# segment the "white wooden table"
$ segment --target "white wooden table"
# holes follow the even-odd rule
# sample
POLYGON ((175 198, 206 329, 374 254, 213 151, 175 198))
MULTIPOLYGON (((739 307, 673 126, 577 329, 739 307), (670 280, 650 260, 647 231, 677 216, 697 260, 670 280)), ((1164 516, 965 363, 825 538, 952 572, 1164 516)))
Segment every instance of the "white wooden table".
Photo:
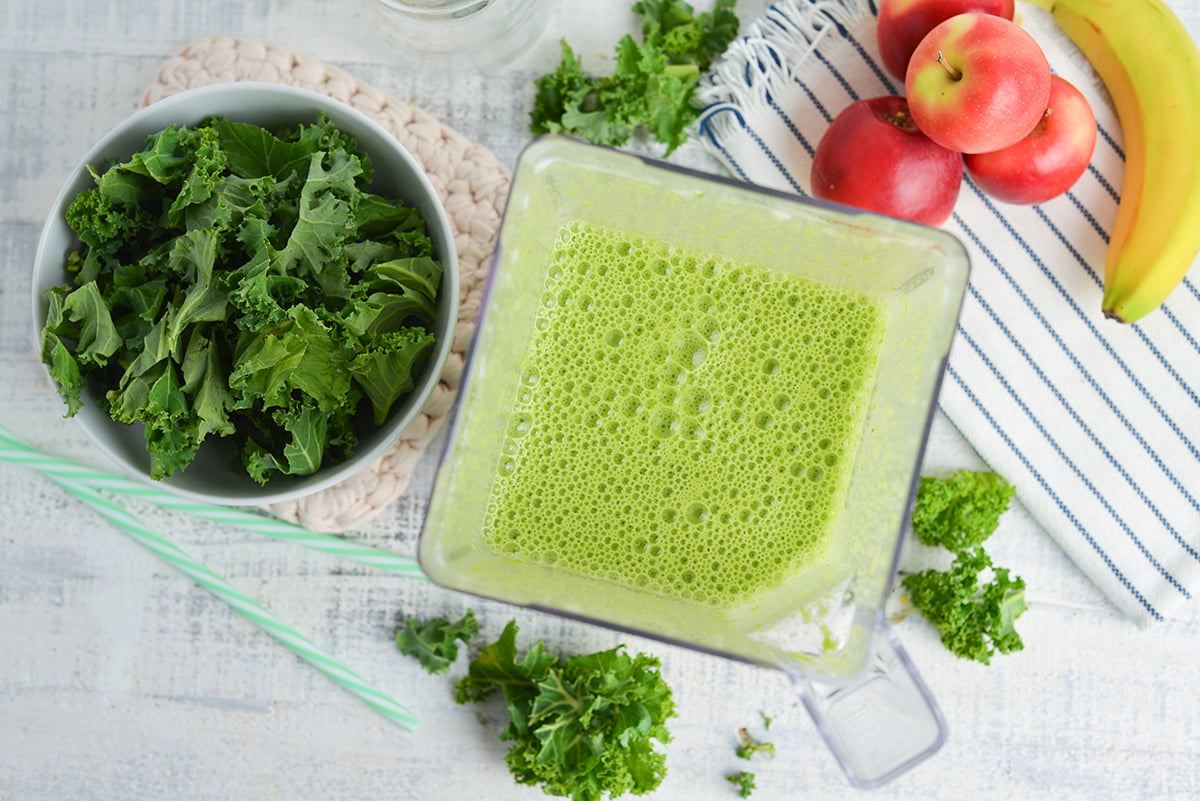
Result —
MULTIPOLYGON (((463 669, 462 659, 449 677, 429 677, 391 643, 400 615, 458 615, 474 607, 486 635, 494 636, 515 616, 525 636, 567 653, 611 647, 622 640, 660 656, 680 707, 668 753, 669 774, 654 799, 732 799, 724 774, 747 767, 758 775, 757 799, 843 799, 862 795, 848 786, 781 674, 479 601, 242 532, 144 508, 145 519, 414 710, 423 722, 417 734, 403 733, 35 473, 0 463, 0 801, 88 799, 321 799, 538 799, 540 789, 515 786, 504 766, 495 715, 454 705, 450 685, 463 669), (772 716, 777 758, 747 764, 734 757, 736 728, 760 724, 760 712, 772 716)), ((218 34, 262 39, 341 66, 387 92, 411 101, 493 151, 510 167, 525 141, 532 78, 554 67, 564 35, 598 72, 633 18, 622 0, 562 0, 548 33, 520 63, 488 75, 412 71, 396 66, 389 44, 365 25, 355 0, 277 0, 256 2, 7 0, 0 5, 0 248, 0 420, 46 451, 106 467, 57 402, 34 353, 30 308, 30 271, 39 228, 62 179, 91 143, 135 108, 161 63, 194 38, 218 34)), ((1027 649, 984 666, 953 658, 919 618, 902 622, 899 632, 944 709, 952 735, 939 755, 873 796, 888 799, 979 801, 986 799, 1179 799, 1200 797, 1200 615, 1194 605, 1153 630, 1140 631, 1117 614, 1021 508, 1015 508, 989 545, 996 560, 1026 579, 1031 608, 1019 623, 1027 649)), ((406 497, 350 536, 382 547, 412 553, 433 463, 427 457, 406 497)), ((954 430, 938 419, 924 472, 985 467, 954 430)), ((1200 13, 1195 0, 1170 0, 1199 36, 1200 13)), ((697 144, 679 151, 679 160, 706 163, 697 144)), ((747 18, 764 4, 742 0, 747 18)))

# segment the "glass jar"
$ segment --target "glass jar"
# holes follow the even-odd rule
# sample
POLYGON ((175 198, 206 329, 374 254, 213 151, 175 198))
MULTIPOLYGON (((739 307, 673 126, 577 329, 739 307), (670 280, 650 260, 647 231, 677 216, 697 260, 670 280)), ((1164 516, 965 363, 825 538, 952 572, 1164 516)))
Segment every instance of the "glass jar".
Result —
POLYGON ((399 61, 413 65, 452 69, 474 69, 503 66, 528 49, 545 30, 553 13, 554 0, 365 0, 368 12, 381 31, 400 46, 397 55, 399 61))

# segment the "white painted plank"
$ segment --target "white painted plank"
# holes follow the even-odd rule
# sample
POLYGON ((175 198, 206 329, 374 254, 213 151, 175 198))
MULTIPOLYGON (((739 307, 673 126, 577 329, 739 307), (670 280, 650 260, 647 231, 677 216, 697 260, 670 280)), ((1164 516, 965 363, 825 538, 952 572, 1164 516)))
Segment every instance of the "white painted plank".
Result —
MULTIPOLYGON (((596 650, 624 640, 660 656, 681 708, 669 754, 670 777, 652 799, 735 798, 722 774, 748 766, 759 775, 755 800, 855 798, 779 674, 472 599, 249 535, 145 508, 146 519, 416 712, 424 723, 417 734, 404 734, 32 472, 0 466, 0 801, 79 799, 295 799, 537 799, 541 791, 514 785, 502 762, 498 710, 459 708, 450 696, 451 677, 430 677, 396 652, 391 640, 398 614, 456 614, 471 605, 491 636, 515 615, 527 634, 565 652, 596 650), (760 710, 776 717, 770 733, 780 756, 746 765, 733 757, 735 728, 758 723, 760 710)), ((426 73, 389 67, 387 45, 360 27, 355 2, 194 2, 151 0, 114 4, 50 0, 0 6, 0 247, 7 256, 0 270, 0 419, 46 450, 102 466, 102 459, 62 415, 31 348, 29 268, 42 219, 63 177, 91 142, 135 108, 159 64, 196 36, 220 33, 260 38, 337 63, 384 90, 413 101, 514 164, 523 143, 531 77, 555 63, 558 36, 566 34, 587 58, 605 58, 629 19, 624 3, 563 2, 548 34, 521 65, 485 77, 426 73)), ((1032 608, 1020 622, 1027 650, 982 666, 953 659, 918 618, 900 624, 901 634, 944 708, 952 736, 939 756, 875 796, 888 799, 1187 799, 1200 795, 1200 695, 1193 675, 1200 655, 1200 620, 1194 605, 1161 627, 1140 632, 1117 614, 1021 509, 1013 510, 990 545, 996 559, 1027 579, 1032 608)), ((413 552, 432 463, 428 458, 410 494, 353 535, 380 547, 413 552)), ((946 421, 938 419, 925 465, 927 473, 982 466, 946 421)), ((684 150, 680 160, 705 165, 704 153, 684 150)))

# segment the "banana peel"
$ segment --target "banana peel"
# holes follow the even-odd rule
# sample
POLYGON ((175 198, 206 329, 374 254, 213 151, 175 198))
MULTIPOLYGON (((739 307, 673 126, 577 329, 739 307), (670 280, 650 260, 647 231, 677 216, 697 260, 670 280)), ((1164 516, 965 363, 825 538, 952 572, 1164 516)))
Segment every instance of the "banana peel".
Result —
POLYGON ((1029 0, 1032 4, 1047 10, 1061 29, 1085 55, 1106 86, 1120 122, 1124 143, 1125 167, 1117 213, 1106 256, 1102 310, 1107 318, 1132 324, 1161 305, 1182 280, 1200 253, 1200 50, 1181 21, 1162 0, 1029 0))

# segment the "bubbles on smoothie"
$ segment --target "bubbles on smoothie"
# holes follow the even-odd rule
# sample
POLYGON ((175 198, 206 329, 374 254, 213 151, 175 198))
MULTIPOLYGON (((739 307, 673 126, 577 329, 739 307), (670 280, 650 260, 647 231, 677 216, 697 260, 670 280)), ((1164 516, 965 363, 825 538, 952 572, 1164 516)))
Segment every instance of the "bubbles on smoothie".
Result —
POLYGON ((712 394, 702 387, 694 386, 686 389, 679 398, 684 413, 692 415, 704 415, 711 411, 713 407, 712 394))
POLYGON ((531 414, 524 412, 519 412, 512 415, 509 422, 508 429, 509 436, 516 438, 520 438, 526 436, 532 428, 533 422, 533 418, 531 414))
POLYGON ((694 330, 688 329, 674 335, 669 352, 672 358, 686 369, 693 370, 699 368, 707 357, 708 349, 708 341, 694 330))
POLYGON ((678 415, 672 410, 659 407, 653 410, 650 415, 649 426, 649 433, 656 438, 665 439, 673 436, 679 432, 681 423, 678 415))
POLYGON ((882 318, 874 304, 789 276, 577 223, 560 232, 551 279, 543 289, 526 366, 515 389, 484 525, 487 546, 515 560, 555 565, 560 569, 717 607, 735 606, 775 585, 825 546, 826 525, 849 463, 845 447, 860 421, 882 318))
POLYGON ((696 420, 692 419, 683 419, 680 424, 679 429, 680 434, 685 440, 698 441, 704 440, 705 436, 705 430, 701 424, 696 420))

